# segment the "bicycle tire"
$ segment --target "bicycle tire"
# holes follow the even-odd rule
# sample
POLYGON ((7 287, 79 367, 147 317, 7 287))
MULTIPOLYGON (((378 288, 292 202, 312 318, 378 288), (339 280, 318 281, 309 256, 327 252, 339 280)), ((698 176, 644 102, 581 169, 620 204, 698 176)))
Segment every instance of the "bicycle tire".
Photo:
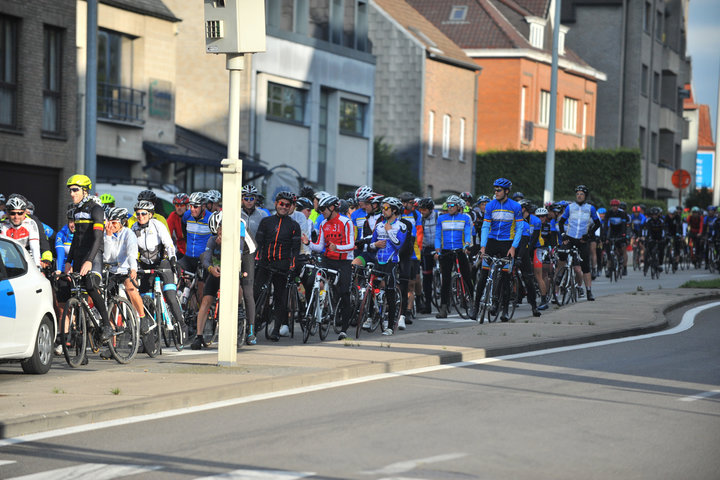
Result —
POLYGON ((376 331, 381 325, 383 320, 383 312, 386 311, 385 304, 387 303, 385 302, 378 303, 377 295, 372 292, 369 294, 371 295, 369 307, 369 314, 371 315, 371 319, 370 332, 372 333, 376 331))
POLYGON ((265 321, 268 308, 268 303, 267 299, 268 291, 268 285, 264 285, 260 287, 260 291, 257 296, 255 300, 256 306, 255 334, 259 336, 259 332, 265 328, 265 321))
POLYGON ((560 301, 560 305, 563 306, 569 303, 571 294, 570 289, 575 287, 573 286, 569 286, 569 271, 567 267, 563 271, 559 285, 560 301))
POLYGON ((209 307, 206 321, 202 332, 205 343, 209 346, 217 343, 218 328, 219 300, 216 295, 209 307))
POLYGON ((171 332, 172 339, 174 347, 178 351, 183 351, 184 347, 185 338, 181 323, 175 317, 170 309, 168 309, 168 313, 170 317, 170 322, 173 328, 171 332))
POLYGON ((108 346, 112 355, 119 364, 126 364, 133 360, 137 353, 139 346, 139 329, 137 317, 132 306, 129 301, 116 295, 111 299, 108 311, 108 316, 111 327, 117 332, 121 331, 123 333, 116 333, 108 342, 108 346))
POLYGON ((333 330, 335 334, 339 334, 342 330, 342 319, 340 313, 340 301, 338 300, 335 305, 330 323, 332 324, 333 330))
POLYGON ((187 326, 188 332, 188 338, 194 337, 197 332, 197 316, 199 308, 196 296, 194 291, 191 291, 187 302, 184 309, 182 310, 183 316, 183 320, 187 326))
POLYGON ((439 310, 441 303, 441 286, 442 280, 440 271, 433 269, 432 280, 432 304, 439 310))
POLYGON ((321 311, 320 322, 318 326, 318 334, 321 341, 324 341, 327 337, 328 333, 330 329, 330 325, 333 320, 335 313, 332 303, 332 297, 329 289, 326 293, 326 296, 321 306, 321 311))
POLYGON ((491 321, 489 312, 488 303, 488 297, 492 302, 491 295, 491 291, 492 285, 490 281, 491 280, 487 280, 484 290, 479 303, 478 322, 483 323, 487 315, 487 321, 490 322, 491 321))
POLYGON ((360 337, 360 333, 363 329, 363 325, 367 318, 368 305, 368 301, 370 294, 370 287, 366 287, 362 292, 362 294, 358 308, 356 320, 356 339, 360 337))
POLYGON ((65 306, 62 317, 64 322, 67 318, 68 327, 68 331, 63 337, 63 352, 67 363, 70 367, 75 368, 79 367, 83 362, 86 355, 87 341, 86 314, 81 301, 74 297, 69 299, 65 306))
POLYGON ((493 323, 497 322, 500 317, 500 313, 502 309, 501 301, 502 297, 502 290, 501 285, 499 280, 500 274, 500 270, 498 269, 490 273, 493 275, 491 295, 491 307, 488 311, 488 318, 489 322, 493 323))
POLYGON ((520 286, 519 279, 517 273, 512 275, 510 289, 510 293, 508 315, 508 319, 512 320, 515 311, 517 307, 520 293, 520 286))
POLYGON ((162 350, 161 351, 159 328, 157 325, 156 316, 155 305, 151 297, 143 295, 142 299, 145 310, 145 314, 149 319, 151 321, 155 322, 156 326, 147 333, 141 336, 142 344, 145 352, 149 357, 154 358, 161 354, 162 350))
POLYGON ((451 279, 451 302, 454 308, 460 317, 464 319, 468 318, 467 310, 463 308, 464 299, 463 290, 463 286, 461 285, 462 279, 460 276, 453 275, 451 279))
POLYGON ((289 330, 290 338, 294 338, 294 331, 295 327, 296 317, 298 313, 299 303, 297 287, 295 283, 291 283, 288 287, 287 300, 287 323, 289 330))

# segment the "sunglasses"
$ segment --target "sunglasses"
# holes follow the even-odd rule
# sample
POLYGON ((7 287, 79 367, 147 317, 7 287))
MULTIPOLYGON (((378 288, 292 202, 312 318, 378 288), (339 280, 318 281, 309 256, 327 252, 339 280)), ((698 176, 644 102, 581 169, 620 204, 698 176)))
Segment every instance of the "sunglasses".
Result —
POLYGON ((68 190, 73 193, 75 193, 83 189, 80 188, 78 187, 70 187, 68 190))
POLYGON ((145 211, 141 211, 143 212, 136 212, 136 214, 138 217, 142 217, 150 215, 149 214, 149 212, 145 211))
POLYGON ((387 206, 383 206, 382 209, 385 210, 390 210, 391 208, 392 207, 385 205, 387 206))
POLYGON ((177 207, 187 205, 184 203, 180 202, 179 203, 175 203, 173 204, 177 207))
POLYGON ((500 192, 504 190, 503 188, 497 187, 495 188, 494 189, 495 192, 500 192))
POLYGON ((11 211, 7 214, 10 216, 24 216, 25 214, 25 212, 23 211, 11 211))
POLYGON ((247 197, 243 197, 242 200, 244 201, 251 202, 255 200, 255 197, 253 196, 249 196, 247 197))
POLYGON ((190 204, 190 208, 199 208, 202 206, 199 204, 190 204))
POLYGON ((291 203, 289 202, 278 201, 277 204, 278 207, 289 208, 291 205, 291 203))
POLYGON ((448 208, 455 207, 458 205, 454 203, 451 203, 447 204, 447 206, 448 208))

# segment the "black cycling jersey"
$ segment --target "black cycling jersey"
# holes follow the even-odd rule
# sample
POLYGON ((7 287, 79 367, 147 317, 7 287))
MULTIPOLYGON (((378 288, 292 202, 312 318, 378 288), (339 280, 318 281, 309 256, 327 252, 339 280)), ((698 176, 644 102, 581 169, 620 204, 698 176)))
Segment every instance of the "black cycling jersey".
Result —
POLYGON ((299 224, 289 216, 280 216, 276 214, 262 219, 259 224, 255 238, 259 254, 259 259, 271 261, 280 260, 294 260, 299 253, 300 249, 300 244, 301 230, 299 224))
POLYGON ((655 218, 649 217, 643 225, 642 232, 645 237, 652 240, 661 240, 665 238, 665 223, 663 219, 659 217, 655 218))
POLYGON ((628 218, 625 212, 621 210, 614 211, 611 209, 607 211, 603 224, 604 228, 603 233, 608 238, 623 238, 626 236, 628 225, 628 218))
POLYGON ((74 206, 73 213, 73 218, 75 222, 75 232, 73 238, 67 257, 66 262, 72 264, 74 269, 79 270, 85 261, 92 261, 98 254, 102 254, 103 245, 104 241, 103 237, 104 227, 104 212, 103 208, 88 197, 85 197, 80 203, 74 206))
POLYGON ((669 214, 664 217, 667 234, 671 236, 681 236, 683 231, 682 224, 682 218, 678 215, 672 216, 669 214))

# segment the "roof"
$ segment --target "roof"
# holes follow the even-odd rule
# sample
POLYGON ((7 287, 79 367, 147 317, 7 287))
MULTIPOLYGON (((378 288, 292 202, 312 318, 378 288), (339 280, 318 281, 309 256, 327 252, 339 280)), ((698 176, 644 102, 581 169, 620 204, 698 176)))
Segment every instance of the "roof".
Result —
POLYGON ((390 16, 420 42, 424 45, 428 55, 436 59, 450 61, 463 67, 476 70, 480 69, 463 50, 439 29, 404 0, 375 0, 374 4, 390 16))
POLYGON ((701 104, 699 108, 698 143, 698 149, 709 150, 715 150, 715 143, 713 140, 712 128, 709 105, 701 104))
POLYGON ((686 83, 683 89, 689 92, 689 96, 683 99, 683 110, 697 110, 699 106, 695 103, 694 96, 694 91, 690 83, 686 83))
POLYGON ((182 21, 175 16, 169 8, 164 4, 162 0, 99 0, 100 3, 121 9, 174 22, 182 21))
MULTIPOLYGON (((529 25, 525 17, 548 18, 550 0, 406 0, 417 10, 472 57, 484 57, 479 51, 487 50, 488 56, 494 56, 492 50, 536 52, 551 55, 551 42, 547 38, 544 48, 540 49, 532 46, 529 41, 529 25), (451 10, 461 6, 468 7, 464 21, 450 20, 451 10)), ((569 48, 565 48, 565 52, 560 58, 575 65, 585 72, 596 72, 590 75, 605 80, 604 74, 593 69, 578 55, 569 48)))

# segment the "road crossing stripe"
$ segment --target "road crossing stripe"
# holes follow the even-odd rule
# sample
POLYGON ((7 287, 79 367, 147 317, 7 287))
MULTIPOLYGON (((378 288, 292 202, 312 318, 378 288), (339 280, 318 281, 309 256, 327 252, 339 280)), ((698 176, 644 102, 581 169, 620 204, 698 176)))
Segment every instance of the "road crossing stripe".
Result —
POLYGON ((235 470, 216 475, 203 477, 195 480, 210 480, 219 479, 242 480, 292 480, 299 479, 315 475, 315 472, 298 472, 274 470, 264 470, 242 469, 235 470))
POLYGON ((0 466, 12 464, 16 463, 15 461, 9 460, 0 460, 0 466))
POLYGON ((720 390, 714 390, 712 391, 708 391, 700 393, 695 395, 685 397, 678 399, 681 401, 690 402, 719 395, 720 395, 720 390))
POLYGON ((422 465, 426 464, 449 461, 467 456, 467 453, 448 453, 450 454, 445 454, 394 463, 377 470, 361 472, 364 474, 371 475, 383 475, 403 473, 413 470, 422 465))
POLYGON ((124 465, 114 464, 86 463, 63 468, 46 471, 12 478, 6 480, 111 480, 117 478, 149 472, 163 468, 159 466, 124 465))

